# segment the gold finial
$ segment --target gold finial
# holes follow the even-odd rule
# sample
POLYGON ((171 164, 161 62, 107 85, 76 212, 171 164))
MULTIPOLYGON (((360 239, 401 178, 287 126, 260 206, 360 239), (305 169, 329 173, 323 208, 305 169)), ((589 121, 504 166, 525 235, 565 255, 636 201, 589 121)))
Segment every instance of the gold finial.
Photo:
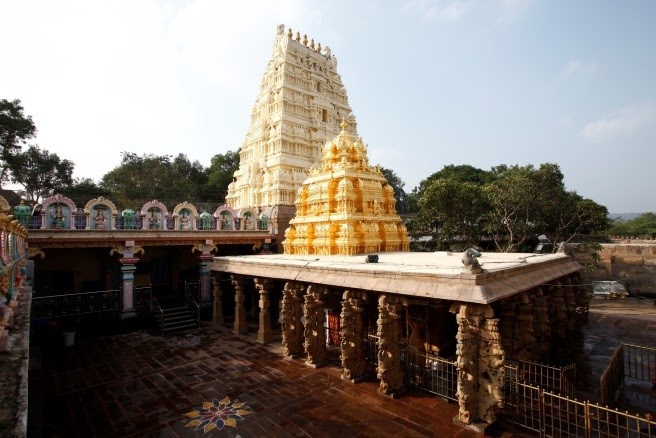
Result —
POLYGON ((322 48, 321 47, 321 43, 319 42, 317 46, 317 52, 321 53, 322 48))
POLYGON ((292 29, 290 27, 288 30, 287 37, 290 39, 294 38, 293 37, 292 29))
POLYGON ((315 43, 313 39, 312 39, 310 44, 310 48, 313 50, 315 50, 315 43))
POLYGON ((295 40, 298 42, 300 42, 301 38, 300 36, 300 32, 297 31, 295 40))
POLYGON ((342 130, 342 132, 346 132, 347 128, 348 128, 348 124, 344 118, 342 118, 342 122, 341 122, 340 126, 342 130))
POLYGON ((308 41, 307 36, 308 35, 304 34, 302 44, 305 46, 307 46, 308 41))

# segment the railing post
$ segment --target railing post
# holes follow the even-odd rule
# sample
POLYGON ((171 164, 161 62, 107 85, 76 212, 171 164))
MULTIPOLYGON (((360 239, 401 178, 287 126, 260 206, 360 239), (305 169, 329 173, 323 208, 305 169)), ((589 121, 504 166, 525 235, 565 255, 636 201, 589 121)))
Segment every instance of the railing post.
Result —
POLYGON ((591 436, 591 417, 589 403, 588 401, 584 401, 585 431, 585 436, 586 438, 590 438, 591 436))

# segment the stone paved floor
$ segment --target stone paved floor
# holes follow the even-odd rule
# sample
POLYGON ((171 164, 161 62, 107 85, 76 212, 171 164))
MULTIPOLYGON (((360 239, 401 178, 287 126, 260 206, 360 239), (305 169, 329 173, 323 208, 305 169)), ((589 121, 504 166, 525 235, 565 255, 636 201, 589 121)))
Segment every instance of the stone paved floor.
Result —
MULTIPOLYGON (((284 359, 279 346, 265 347, 254 342, 253 336, 237 336, 226 328, 207 325, 199 332, 177 337, 159 337, 143 332, 79 342, 74 347, 63 347, 60 339, 53 339, 40 347, 33 347, 33 367, 31 371, 29 436, 153 436, 170 437, 204 436, 204 432, 185 426, 192 420, 184 415, 214 399, 245 403, 241 408, 250 412, 237 420, 235 426, 209 432, 207 436, 247 437, 330 436, 358 437, 377 436, 401 436, 461 437, 478 436, 475 432, 454 425, 452 419, 457 414, 457 405, 423 392, 413 390, 396 399, 376 394, 377 383, 373 380, 355 384, 340 379, 340 369, 330 366, 318 369, 309 367, 300 359, 284 359), (90 385, 96 386, 61 397, 51 394, 90 385), (40 378, 55 373, 63 373, 53 387, 53 379, 40 378), (68 369, 87 369, 74 375, 64 372, 68 369)), ((518 436, 506 432, 504 436, 518 436)))

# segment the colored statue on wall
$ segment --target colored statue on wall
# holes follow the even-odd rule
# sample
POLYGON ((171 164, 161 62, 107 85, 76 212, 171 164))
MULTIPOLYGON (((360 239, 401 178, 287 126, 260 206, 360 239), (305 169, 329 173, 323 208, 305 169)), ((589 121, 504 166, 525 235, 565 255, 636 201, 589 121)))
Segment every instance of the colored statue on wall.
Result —
POLYGON ((191 225, 190 214, 188 210, 183 210, 182 215, 180 219, 180 226, 182 230, 189 230, 191 229, 191 225))
POLYGON ((54 210, 50 212, 51 222, 51 229, 60 229, 64 228, 65 223, 65 219, 61 203, 56 203, 54 210))
POLYGON ((96 210, 96 213, 94 221, 95 221, 95 228, 100 230, 104 230, 106 226, 106 218, 104 214, 104 209, 100 209, 96 210))

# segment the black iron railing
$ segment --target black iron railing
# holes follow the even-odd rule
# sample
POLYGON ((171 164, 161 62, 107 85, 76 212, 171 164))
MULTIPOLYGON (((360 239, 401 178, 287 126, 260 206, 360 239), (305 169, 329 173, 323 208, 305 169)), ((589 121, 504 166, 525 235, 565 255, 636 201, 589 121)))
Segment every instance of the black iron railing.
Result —
POLYGON ((164 314, 163 310, 158 301, 156 297, 152 297, 151 311, 156 325, 159 329, 161 335, 163 335, 164 319, 164 314))
POLYGON ((31 319, 47 318, 103 312, 116 312, 120 310, 121 294, 119 289, 111 290, 47 296, 41 297, 33 297, 31 307, 31 319))

